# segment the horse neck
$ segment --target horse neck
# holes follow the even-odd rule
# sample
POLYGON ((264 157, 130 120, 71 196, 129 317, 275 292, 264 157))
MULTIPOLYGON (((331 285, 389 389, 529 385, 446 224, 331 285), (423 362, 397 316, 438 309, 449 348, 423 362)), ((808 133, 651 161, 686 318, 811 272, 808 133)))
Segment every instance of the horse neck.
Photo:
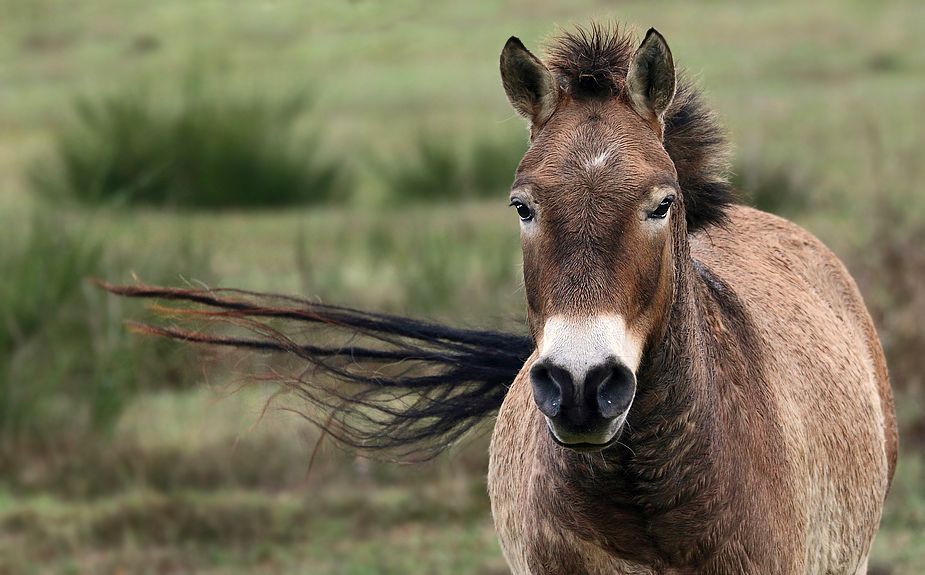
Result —
POLYGON ((638 555, 639 560, 670 554, 673 561, 690 560, 690 554, 706 553, 702 538, 715 527, 716 513, 727 496, 721 485, 724 465, 728 460, 719 420, 725 410, 717 409, 718 394, 714 379, 730 375, 730 368, 723 364, 723 356, 738 346, 736 341, 722 341, 722 330, 711 329, 724 316, 705 278, 713 277, 689 256, 686 233, 676 247, 674 294, 661 341, 650 347, 640 369, 637 394, 618 444, 599 455, 589 456, 552 446, 544 450, 548 469, 553 470, 558 488, 568 490, 575 510, 566 525, 627 557, 638 555), (625 539, 631 524, 647 535, 642 541, 638 531, 631 540, 625 539), (657 541, 659 532, 671 533, 672 541, 663 546, 657 541), (699 518, 679 526, 678 517, 699 518))
POLYGON ((639 371, 638 390, 622 440, 629 452, 623 460, 640 493, 648 494, 648 505, 652 511, 664 511, 685 501, 695 500, 707 486, 705 481, 715 476, 708 467, 716 460, 720 427, 717 420, 721 412, 717 409, 718 395, 714 380, 717 374, 724 373, 723 358, 716 353, 719 348, 737 345, 732 341, 718 341, 721 336, 712 329, 720 313, 698 270, 699 266, 685 250, 679 257, 674 299, 668 317, 664 337, 649 350, 639 371))

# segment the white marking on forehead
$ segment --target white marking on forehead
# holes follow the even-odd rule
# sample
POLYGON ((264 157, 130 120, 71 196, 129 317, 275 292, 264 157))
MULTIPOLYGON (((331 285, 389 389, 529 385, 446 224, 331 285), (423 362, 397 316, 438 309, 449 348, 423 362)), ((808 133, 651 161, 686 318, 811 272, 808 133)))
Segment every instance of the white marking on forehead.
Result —
POLYGON ((593 158, 589 160, 585 163, 585 167, 590 170, 604 166, 609 158, 610 154, 610 150, 606 150, 593 158))
POLYGON ((603 363, 608 357, 615 357, 623 363, 634 373, 638 369, 642 352, 642 341, 638 336, 628 330, 624 319, 620 316, 612 314, 603 314, 591 318, 583 319, 570 318, 559 315, 549 317, 544 327, 540 351, 540 358, 548 358, 557 365, 571 372, 573 377, 581 379, 588 370, 603 363))

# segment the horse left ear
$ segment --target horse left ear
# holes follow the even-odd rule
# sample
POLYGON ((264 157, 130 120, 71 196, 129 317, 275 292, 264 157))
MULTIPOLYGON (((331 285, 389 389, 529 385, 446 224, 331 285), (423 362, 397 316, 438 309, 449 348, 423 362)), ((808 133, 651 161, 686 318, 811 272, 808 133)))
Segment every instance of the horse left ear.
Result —
POLYGON ((558 99, 558 86, 553 75, 540 60, 529 51, 518 38, 512 36, 506 43, 500 56, 500 70, 504 89, 509 100, 518 113, 529 120, 533 129, 538 129, 550 118, 555 111, 558 99))
POLYGON ((676 75, 671 52, 663 36, 653 28, 650 28, 641 44, 634 54, 630 64, 626 83, 632 106, 646 120, 657 122, 660 134, 664 128, 664 114, 674 98, 676 87, 676 75))

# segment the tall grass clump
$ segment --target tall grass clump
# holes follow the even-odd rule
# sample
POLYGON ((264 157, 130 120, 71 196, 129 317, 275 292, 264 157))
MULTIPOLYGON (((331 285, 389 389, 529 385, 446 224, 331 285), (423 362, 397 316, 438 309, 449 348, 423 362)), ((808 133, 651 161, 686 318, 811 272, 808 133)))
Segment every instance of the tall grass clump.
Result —
MULTIPOLYGON (((43 215, 27 226, 4 230, 0 264, 5 274, 0 286, 0 476, 8 455, 27 449, 73 442, 89 435, 109 432, 126 406, 140 391, 176 385, 178 381, 188 381, 194 365, 193 358, 174 346, 142 341, 128 333, 121 324, 129 312, 88 283, 88 277, 109 275, 109 266, 124 268, 103 252, 101 243, 85 224, 76 230, 43 215)), ((175 275, 156 270, 203 269, 202 264, 191 261, 197 256, 182 248, 175 250, 158 250, 158 262, 143 262, 146 270, 162 281, 175 281, 175 275)))
POLYGON ((100 257, 99 246, 89 240, 82 240, 61 229, 49 221, 38 219, 33 223, 25 241, 17 242, 8 231, 4 250, 0 251, 0 266, 3 270, 4 279, 0 286, 0 348, 4 352, 8 352, 40 330, 44 322, 48 321, 51 314, 70 298, 79 287, 83 277, 97 273, 100 257))
POLYGON ((795 216, 810 208, 811 189, 801 176, 794 172, 793 168, 782 163, 772 164, 754 159, 746 158, 738 163, 734 171, 732 181, 735 188, 740 191, 744 199, 751 205, 763 211, 784 216, 795 216))
POLYGON ((925 316, 925 220, 921 214, 912 214, 893 203, 886 203, 873 210, 873 232, 870 243, 853 255, 853 265, 870 311, 874 319, 887 360, 891 383, 897 398, 897 416, 900 427, 901 444, 907 450, 925 453, 925 379, 922 370, 922 358, 925 351, 925 332, 922 328, 922 320, 925 316))
POLYGON ((394 159, 388 164, 383 164, 379 170, 390 199, 399 203, 443 202, 492 197, 503 197, 511 182, 519 161, 526 149, 526 139, 478 139, 467 148, 454 143, 451 138, 424 135, 419 137, 409 158, 394 159))
POLYGON ((60 398, 53 397, 52 388, 64 383, 64 373, 58 369, 58 360, 71 352, 63 347, 53 346, 36 354, 40 363, 19 365, 20 354, 37 336, 54 323, 60 311, 78 299, 83 278, 99 271, 100 247, 60 229, 48 221, 39 219, 32 223, 32 228, 25 241, 15 242, 16 238, 6 237, 6 247, 0 254, 0 265, 4 271, 4 281, 0 283, 0 391, 0 429, 6 439, 45 424, 47 413, 60 398))
POLYGON ((518 227, 510 224, 503 196, 494 205, 434 205, 397 211, 386 216, 356 217, 349 226, 335 223, 313 230, 311 237, 297 237, 294 268, 299 272, 301 284, 300 292, 319 297, 322 302, 348 304, 365 309, 443 319, 465 325, 475 318, 501 329, 519 329, 522 325, 520 282, 520 253, 517 239, 518 227))
POLYGON ((878 131, 870 132, 869 175, 868 194, 859 205, 858 225, 852 230, 853 236, 861 239, 849 253, 848 265, 857 280, 874 321, 887 359, 891 384, 896 395, 897 418, 900 428, 900 443, 906 452, 925 453, 925 376, 922 369, 922 358, 925 353, 925 330, 922 323, 925 311, 925 198, 911 190, 909 182, 920 182, 925 175, 925 168, 919 160, 921 146, 917 142, 896 144, 887 141, 878 131))
POLYGON ((76 103, 72 115, 55 135, 51 160, 34 167, 32 181, 40 193, 56 198, 72 198, 87 204, 115 203, 188 208, 243 208, 325 203, 343 200, 345 179, 342 167, 321 154, 321 135, 316 131, 304 133, 297 128, 308 112, 308 101, 303 97, 281 102, 227 95, 198 88, 186 88, 175 106, 166 105, 140 91, 128 91, 95 100, 84 98, 76 103))

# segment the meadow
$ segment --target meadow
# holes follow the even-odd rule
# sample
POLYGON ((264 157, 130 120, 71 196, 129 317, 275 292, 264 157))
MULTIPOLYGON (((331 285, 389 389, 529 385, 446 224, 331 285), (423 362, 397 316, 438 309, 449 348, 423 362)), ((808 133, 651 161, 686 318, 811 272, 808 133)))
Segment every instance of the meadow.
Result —
POLYGON ((507 186, 527 133, 504 99, 497 71, 498 52, 512 33, 534 49, 559 26, 605 18, 664 33, 681 65, 697 78, 736 144, 735 177, 750 202, 792 218, 827 242, 855 275, 880 329, 897 394, 903 452, 871 563, 873 573, 925 573, 925 380, 920 372, 925 344, 925 168, 921 160, 925 131, 919 118, 925 98, 925 6, 916 2, 623 2, 455 2, 244 2, 0 0, 0 293, 0 573, 306 573, 319 574, 506 573, 490 518, 485 482, 488 427, 435 461, 417 466, 373 461, 339 450, 287 407, 299 407, 284 396, 264 410, 275 389, 240 384, 272 359, 183 346, 131 335, 122 321, 151 317, 144 306, 106 296, 84 279, 234 287, 295 294, 359 308, 394 312, 470 326, 524 331, 517 220, 507 206, 507 186), (122 178, 142 171, 151 156, 158 169, 139 186, 122 178))

